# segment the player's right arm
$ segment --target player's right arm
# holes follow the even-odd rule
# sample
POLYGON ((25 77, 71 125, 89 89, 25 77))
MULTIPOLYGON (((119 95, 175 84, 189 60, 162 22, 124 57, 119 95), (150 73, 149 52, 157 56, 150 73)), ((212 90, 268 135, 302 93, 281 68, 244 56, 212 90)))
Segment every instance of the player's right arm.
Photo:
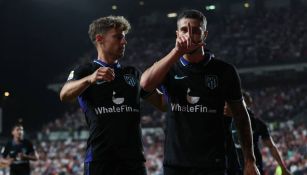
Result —
POLYGON ((0 168, 5 168, 11 165, 14 159, 12 158, 0 158, 0 168))
POLYGON ((106 67, 101 67, 91 74, 84 77, 80 79, 74 80, 74 79, 65 83, 62 89, 61 88, 60 97, 61 101, 71 101, 73 100, 83 93, 87 88, 98 81, 104 80, 105 81, 110 81, 114 80, 115 77, 114 70, 110 68, 106 67))
POLYGON ((164 98, 162 93, 156 89, 156 90, 153 91, 149 96, 145 98, 145 100, 155 107, 162 112, 166 112, 168 108, 167 103, 164 98))
POLYGON ((195 44, 192 40, 192 30, 190 24, 188 26, 188 30, 186 34, 179 36, 177 36, 176 41, 175 47, 171 50, 171 52, 154 64, 143 73, 141 79, 140 84, 142 88, 146 91, 150 92, 152 91, 160 85, 169 71, 172 66, 180 57, 194 49, 201 46, 203 44, 201 43, 195 44))

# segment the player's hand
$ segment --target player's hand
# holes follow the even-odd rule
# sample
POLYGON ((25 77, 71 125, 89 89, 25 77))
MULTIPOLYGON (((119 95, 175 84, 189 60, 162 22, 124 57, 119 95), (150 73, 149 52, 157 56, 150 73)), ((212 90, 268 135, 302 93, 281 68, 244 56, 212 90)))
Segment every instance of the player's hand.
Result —
POLYGON ((19 161, 20 160, 27 160, 27 156, 23 153, 18 153, 17 157, 19 161))
POLYGON ((5 168, 10 166, 14 160, 13 158, 4 158, 6 159, 2 158, 0 160, 0 168, 5 168))
POLYGON ((188 25, 188 32, 183 35, 179 36, 178 35, 176 39, 176 43, 175 50, 176 50, 181 54, 185 54, 193 51, 197 49, 202 46, 204 46, 204 43, 202 42, 196 43, 193 39, 192 32, 192 28, 189 22, 188 25))
POLYGON ((114 69, 107 67, 102 67, 98 68, 93 74, 91 74, 90 78, 90 82, 91 84, 101 81, 105 81, 109 82, 113 80, 114 80, 115 76, 114 69))
POLYGON ((289 169, 283 168, 282 169, 282 175, 293 175, 287 170, 289 169))
POLYGON ((248 163, 245 163, 244 170, 244 175, 260 175, 260 173, 255 163, 250 162, 246 162, 248 163))

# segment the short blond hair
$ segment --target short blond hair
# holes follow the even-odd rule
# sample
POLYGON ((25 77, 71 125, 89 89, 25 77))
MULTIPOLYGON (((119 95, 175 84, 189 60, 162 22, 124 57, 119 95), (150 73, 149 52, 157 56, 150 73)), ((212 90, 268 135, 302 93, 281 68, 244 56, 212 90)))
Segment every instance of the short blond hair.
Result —
POLYGON ((122 16, 109 16, 105 17, 102 17, 93 21, 89 26, 89 30, 88 33, 91 40, 94 45, 96 44, 96 35, 99 34, 103 34, 107 32, 109 30, 113 28, 122 30, 123 31, 127 34, 131 28, 131 26, 127 19, 122 16))

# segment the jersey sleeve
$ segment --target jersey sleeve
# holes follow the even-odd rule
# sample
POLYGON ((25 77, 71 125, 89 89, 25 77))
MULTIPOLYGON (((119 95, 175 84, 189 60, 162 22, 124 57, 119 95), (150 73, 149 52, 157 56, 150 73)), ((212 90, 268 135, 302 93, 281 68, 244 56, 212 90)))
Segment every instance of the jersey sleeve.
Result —
POLYGON ((84 64, 86 65, 81 65, 76 68, 70 72, 69 77, 68 75, 67 81, 70 81, 82 79, 82 78, 87 76, 91 74, 92 72, 92 68, 91 64, 84 64))
POLYGON ((267 126, 264 122, 265 121, 263 121, 259 119, 257 119, 257 125, 259 126, 257 126, 259 130, 259 133, 262 139, 268 139, 270 136, 269 130, 267 126))
POLYGON ((35 149, 33 144, 29 141, 27 141, 27 147, 26 151, 27 149, 26 154, 31 154, 35 152, 35 149))
POLYGON ((226 68, 225 73, 225 91, 225 95, 224 93, 227 102, 229 103, 238 102, 242 101, 242 97, 241 86, 240 78, 234 66, 230 65, 226 68))
POLYGON ((10 145, 8 141, 7 144, 1 148, 1 153, 2 157, 6 158, 9 154, 10 145))

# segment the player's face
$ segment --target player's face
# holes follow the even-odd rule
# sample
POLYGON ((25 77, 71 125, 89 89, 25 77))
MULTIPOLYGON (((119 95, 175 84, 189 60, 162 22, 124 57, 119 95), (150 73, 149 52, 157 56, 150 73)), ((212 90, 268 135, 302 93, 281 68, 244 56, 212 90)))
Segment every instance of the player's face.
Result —
POLYGON ((19 126, 15 127, 12 131, 12 134, 15 139, 22 139, 24 135, 24 131, 23 127, 19 126))
POLYGON ((199 20, 190 18, 183 18, 179 20, 177 26, 178 27, 176 32, 177 34, 177 36, 181 36, 187 33, 188 33, 188 24, 189 22, 192 30, 192 42, 197 43, 198 43, 202 42, 205 38, 207 34, 207 32, 201 24, 201 23, 199 20))
POLYGON ((103 46, 103 52, 107 55, 112 57, 116 59, 123 57, 125 50, 125 46, 127 43, 126 39, 125 38, 125 32, 119 29, 112 28, 104 34, 103 33, 103 38, 101 43, 103 46))

